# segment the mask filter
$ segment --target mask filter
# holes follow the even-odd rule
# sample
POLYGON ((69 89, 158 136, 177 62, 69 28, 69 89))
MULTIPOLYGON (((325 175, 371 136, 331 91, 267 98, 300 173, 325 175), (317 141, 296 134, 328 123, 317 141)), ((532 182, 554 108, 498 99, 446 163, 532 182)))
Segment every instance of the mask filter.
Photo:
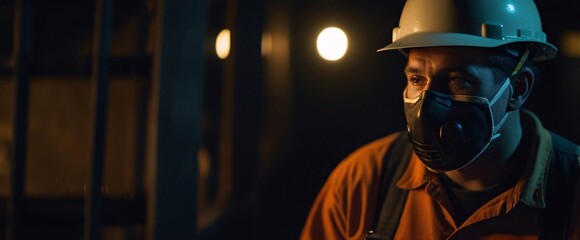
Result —
POLYGON ((413 99, 404 98, 404 105, 407 122, 407 126, 411 142, 417 155, 426 166, 433 171, 440 172, 453 170, 463 167, 483 153, 493 139, 499 137, 499 130, 509 115, 509 111, 495 124, 492 107, 511 85, 508 78, 490 102, 484 97, 464 95, 449 95, 427 90, 423 91, 417 98, 413 99))

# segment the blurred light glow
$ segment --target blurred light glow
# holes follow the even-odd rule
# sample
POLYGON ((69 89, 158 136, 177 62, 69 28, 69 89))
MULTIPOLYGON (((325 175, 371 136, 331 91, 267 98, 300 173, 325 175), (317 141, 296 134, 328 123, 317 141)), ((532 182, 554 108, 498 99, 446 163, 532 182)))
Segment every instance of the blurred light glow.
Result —
POLYGON ((317 48, 320 55, 323 58, 330 61, 335 61, 341 59, 344 55, 348 47, 348 40, 346 34, 341 29, 334 27, 328 27, 319 33, 317 41, 317 48))
POLYGON ((561 44, 562 51, 566 56, 574 58, 580 58, 580 31, 567 31, 563 33, 561 44))
POLYGON ((262 37, 261 46, 261 51, 262 57, 266 57, 271 54, 272 50, 272 38, 271 34, 267 33, 263 33, 262 37))
POLYGON ((217 55, 220 59, 226 59, 228 56, 230 52, 231 40, 231 35, 230 30, 226 29, 223 29, 218 35, 216 39, 215 47, 217 55))

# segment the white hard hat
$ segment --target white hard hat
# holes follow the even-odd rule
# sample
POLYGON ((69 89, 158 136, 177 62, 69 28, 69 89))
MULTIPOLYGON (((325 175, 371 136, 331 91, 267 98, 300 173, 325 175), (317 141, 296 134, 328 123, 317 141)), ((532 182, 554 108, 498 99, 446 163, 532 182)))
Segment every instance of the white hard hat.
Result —
POLYGON ((546 41, 546 35, 542 30, 541 20, 535 4, 532 0, 407 0, 402 12, 398 26, 393 29, 393 42, 378 51, 383 51, 396 49, 400 50, 419 47, 456 46, 487 47, 496 47, 508 44, 524 42, 533 43, 537 50, 534 60, 543 60, 552 59, 556 57, 557 48, 546 41))

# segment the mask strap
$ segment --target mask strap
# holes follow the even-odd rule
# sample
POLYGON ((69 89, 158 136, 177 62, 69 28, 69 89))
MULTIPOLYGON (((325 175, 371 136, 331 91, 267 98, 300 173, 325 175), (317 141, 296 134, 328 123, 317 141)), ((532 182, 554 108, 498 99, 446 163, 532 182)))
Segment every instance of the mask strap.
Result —
POLYGON ((526 50, 520 59, 518 63, 512 73, 510 77, 510 78, 516 75, 521 69, 531 50, 532 46, 531 43, 530 45, 526 50))
MULTIPOLYGON (((511 80, 510 82, 511 77, 515 76, 521 69, 531 50, 532 45, 530 43, 530 45, 526 50, 520 59, 518 63, 513 71, 511 75, 500 88, 494 97, 490 102, 490 106, 494 104, 500 97, 506 89, 507 87, 511 87, 511 80)), ((511 112, 506 112, 502 118, 498 123, 498 124, 493 126, 493 134, 491 138, 492 141, 498 138, 501 134, 497 133, 503 124, 504 124, 508 117, 511 112)), ((493 115, 492 118, 493 120, 493 115)))
POLYGON ((489 105, 493 105, 503 94, 506 89, 511 86, 510 78, 507 78, 504 82, 504 83, 496 93, 494 97, 489 101, 489 105))
POLYGON ((489 101, 490 105, 492 105, 498 100, 506 89, 511 86, 511 80, 510 82, 511 77, 515 76, 521 69, 523 66, 531 50, 531 44, 526 50, 518 62, 518 63, 514 69, 510 76, 504 83, 497 92, 495 96, 489 101))
POLYGON ((496 139, 502 135, 499 133, 498 132, 502 125, 504 124, 511 112, 506 112, 502 118, 498 123, 498 124, 493 127, 492 136, 490 141, 492 141, 496 139))

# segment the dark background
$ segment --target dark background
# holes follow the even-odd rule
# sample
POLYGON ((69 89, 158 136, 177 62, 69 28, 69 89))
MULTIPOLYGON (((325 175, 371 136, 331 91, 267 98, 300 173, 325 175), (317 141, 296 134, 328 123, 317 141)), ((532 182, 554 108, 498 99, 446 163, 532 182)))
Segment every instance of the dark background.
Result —
MULTIPOLYGON (((199 239, 297 239, 311 204, 326 178, 339 161, 363 144, 404 128, 401 94, 405 83, 403 72, 406 58, 397 52, 376 53, 376 50, 391 42, 391 31, 397 24, 405 0, 310 0, 265 0, 247 1, 225 0, 196 0, 191 15, 175 9, 189 1, 124 0, 114 2, 111 54, 107 152, 104 184, 109 188, 105 195, 119 200, 130 196, 138 206, 122 213, 123 205, 108 207, 103 239, 146 239, 154 214, 151 208, 152 177, 148 173, 153 158, 151 139, 171 139, 173 135, 153 132, 150 126, 157 124, 154 106, 159 105, 159 109, 192 110, 194 131, 175 129, 179 136, 193 137, 192 153, 201 145, 209 154, 204 157, 196 154, 186 155, 187 159, 208 167, 199 167, 199 177, 190 190, 200 199, 182 211, 197 216, 197 225, 188 229, 199 239), (195 107, 184 106, 178 95, 169 103, 160 101, 163 91, 155 78, 178 89, 183 86, 177 81, 163 78, 164 56, 159 53, 160 44, 165 49, 177 49, 173 59, 186 69, 194 69, 192 93, 195 107), (334 25, 345 31, 349 40, 349 50, 341 60, 332 63, 321 58, 316 51, 316 38, 321 29, 334 25), (179 49, 189 49, 187 40, 183 45, 164 45, 165 40, 177 35, 187 26, 204 34, 189 36, 199 51, 192 62, 183 62, 189 52, 179 55, 179 49), (232 50, 227 59, 221 60, 215 55, 214 42, 217 35, 224 28, 232 29, 232 50), (272 34, 272 54, 263 56, 261 50, 262 37, 264 33, 272 34), (160 27, 159 19, 167 19, 173 15, 182 25, 160 27)), ((78 174, 88 168, 91 94, 90 76, 96 1, 86 0, 38 1, 34 1, 29 130, 28 195, 48 197, 60 203, 83 198, 87 174, 78 174)), ((526 107, 536 113, 547 128, 580 143, 580 1, 536 0, 549 41, 561 50, 555 60, 538 63, 540 77, 526 107)), ((0 148, 0 164, 11 156, 14 94, 11 65, 15 0, 0 1, 0 148)), ((82 231, 82 202, 75 202, 79 207, 65 207, 61 213, 46 211, 29 215, 30 220, 42 215, 44 220, 31 223, 38 239, 78 239, 82 231)), ((0 196, 6 196, 8 182, 0 182, 0 196)), ((166 187, 165 193, 179 195, 181 189, 166 187)), ((183 219, 169 216, 167 225, 177 224, 183 219)), ((175 153, 170 157, 185 157, 175 153)), ((0 180, 7 178, 3 171, 0 180)))

